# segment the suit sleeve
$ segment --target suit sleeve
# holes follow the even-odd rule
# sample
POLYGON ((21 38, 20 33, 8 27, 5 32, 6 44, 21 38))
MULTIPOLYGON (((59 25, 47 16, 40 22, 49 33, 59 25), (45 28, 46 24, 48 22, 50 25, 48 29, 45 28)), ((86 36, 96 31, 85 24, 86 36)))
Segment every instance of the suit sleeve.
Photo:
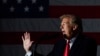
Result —
POLYGON ((88 43, 88 48, 87 53, 88 55, 86 56, 97 56, 97 45, 96 41, 92 40, 88 43))

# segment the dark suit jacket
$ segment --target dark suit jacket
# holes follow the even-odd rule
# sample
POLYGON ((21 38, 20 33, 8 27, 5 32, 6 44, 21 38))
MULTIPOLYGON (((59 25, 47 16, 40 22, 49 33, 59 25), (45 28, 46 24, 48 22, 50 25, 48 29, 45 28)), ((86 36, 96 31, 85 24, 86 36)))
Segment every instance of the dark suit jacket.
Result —
MULTIPOLYGON (((71 48, 69 56, 96 56, 97 49, 97 45, 95 41, 89 38, 85 37, 81 35, 80 34, 77 38, 76 36, 76 39, 71 48)), ((66 41, 63 39, 62 39, 56 43, 53 50, 48 56, 63 56, 63 55, 64 51, 63 53, 65 47, 66 41)))

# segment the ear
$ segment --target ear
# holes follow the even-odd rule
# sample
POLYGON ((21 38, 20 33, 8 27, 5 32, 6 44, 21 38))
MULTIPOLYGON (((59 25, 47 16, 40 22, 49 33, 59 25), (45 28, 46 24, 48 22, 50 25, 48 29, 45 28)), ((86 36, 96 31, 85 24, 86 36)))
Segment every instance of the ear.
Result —
POLYGON ((79 26, 75 24, 74 26, 73 24, 73 30, 76 30, 78 27, 79 26))

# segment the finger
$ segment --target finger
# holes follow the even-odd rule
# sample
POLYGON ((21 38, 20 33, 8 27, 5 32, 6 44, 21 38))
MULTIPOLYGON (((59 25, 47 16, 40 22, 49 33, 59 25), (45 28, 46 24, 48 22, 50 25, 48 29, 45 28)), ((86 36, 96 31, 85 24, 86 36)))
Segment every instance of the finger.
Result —
POLYGON ((24 34, 24 38, 27 39, 28 39, 28 35, 26 31, 24 34))
POLYGON ((22 40, 24 43, 24 37, 22 35, 22 40))
POLYGON ((30 33, 26 33, 28 34, 28 38, 30 39, 30 33))
POLYGON ((27 32, 25 32, 24 35, 25 37, 27 34, 27 32))
POLYGON ((26 33, 25 31, 24 36, 25 38, 26 33))
POLYGON ((27 35, 28 32, 25 32, 24 35, 27 35))
POLYGON ((28 32, 25 33, 28 34, 28 32))
POLYGON ((35 41, 31 41, 31 45, 33 42, 35 41))

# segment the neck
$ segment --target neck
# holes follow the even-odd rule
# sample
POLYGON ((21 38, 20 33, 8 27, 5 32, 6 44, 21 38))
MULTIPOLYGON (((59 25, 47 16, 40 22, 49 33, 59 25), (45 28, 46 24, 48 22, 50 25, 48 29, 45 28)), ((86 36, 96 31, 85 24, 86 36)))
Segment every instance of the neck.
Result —
POLYGON ((68 36, 64 34, 64 36, 63 34, 64 39, 68 39, 69 40, 78 35, 78 33, 73 34, 75 33, 73 33, 71 36, 68 36))

